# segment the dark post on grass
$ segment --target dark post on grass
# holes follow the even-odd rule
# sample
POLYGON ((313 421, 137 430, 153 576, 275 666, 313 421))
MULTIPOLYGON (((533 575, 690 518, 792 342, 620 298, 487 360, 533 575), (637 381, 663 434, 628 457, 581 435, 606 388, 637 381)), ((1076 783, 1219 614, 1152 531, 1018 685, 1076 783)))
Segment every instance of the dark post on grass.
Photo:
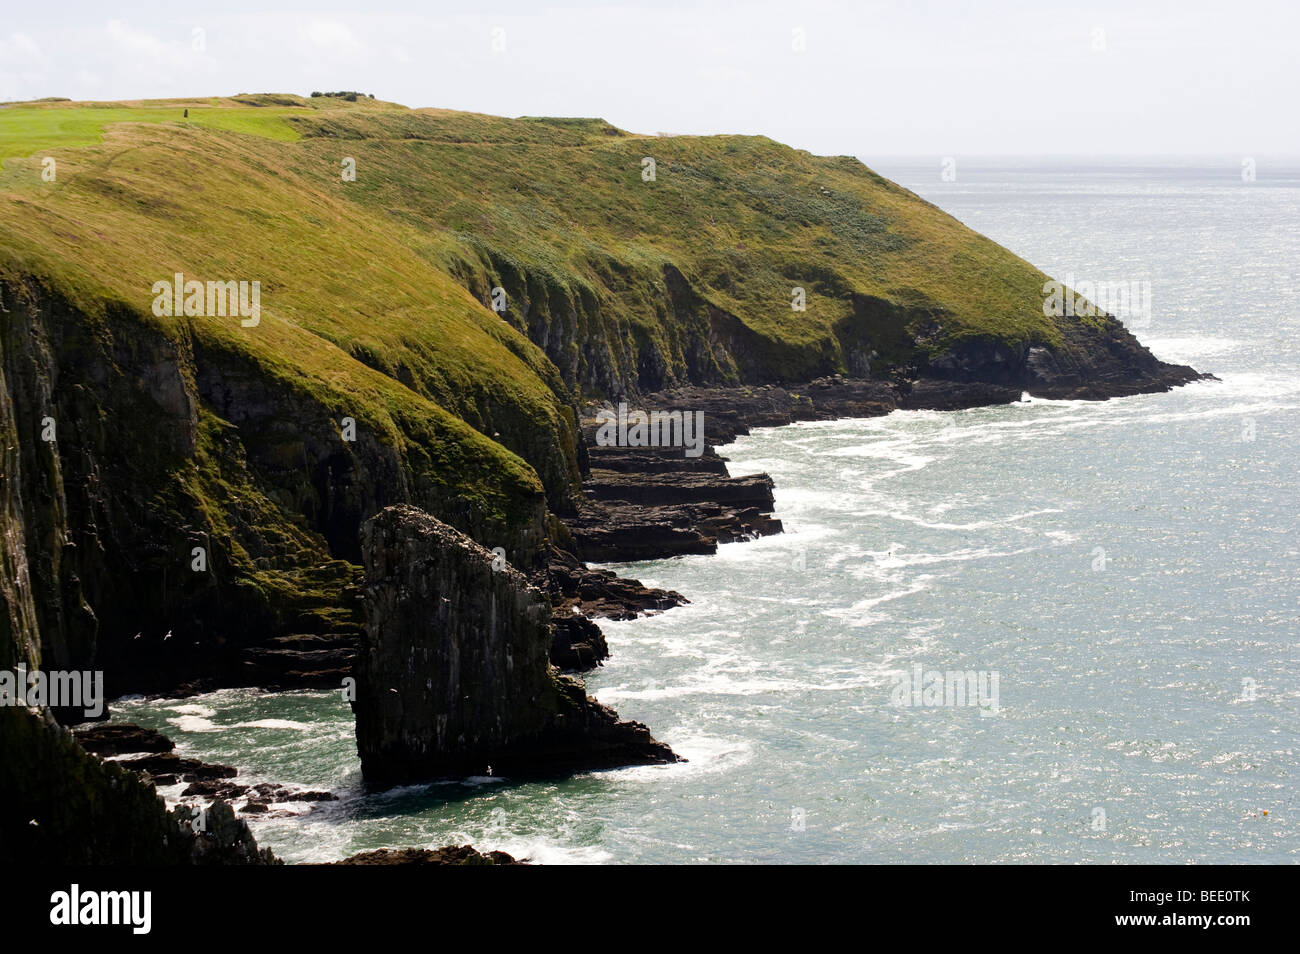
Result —
POLYGON ((184 108, 184 117, 182 118, 188 118, 188 108, 184 108))

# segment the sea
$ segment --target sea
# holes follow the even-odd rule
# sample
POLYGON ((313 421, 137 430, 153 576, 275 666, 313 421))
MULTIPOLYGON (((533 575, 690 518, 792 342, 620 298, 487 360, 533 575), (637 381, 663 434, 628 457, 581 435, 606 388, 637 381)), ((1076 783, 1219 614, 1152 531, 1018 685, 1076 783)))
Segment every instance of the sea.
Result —
POLYGON ((364 850, 471 843, 544 863, 1295 863, 1300 860, 1300 484, 1300 160, 1223 158, 863 159, 869 165, 1056 277, 1144 289, 1127 323, 1156 355, 1218 376, 1168 393, 1098 402, 1044 400, 1027 393, 1019 404, 954 412, 900 411, 884 417, 760 429, 723 448, 733 474, 770 473, 784 534, 721 546, 717 554, 611 566, 620 573, 686 594, 689 605, 629 622, 602 622, 613 656, 586 679, 590 693, 651 730, 690 761, 536 782, 489 776, 368 793, 362 783, 350 709, 340 692, 227 690, 185 699, 121 699, 112 717, 165 731, 183 754, 238 767, 241 779, 332 790, 337 802, 291 803, 250 822, 258 840, 288 862, 333 861, 364 850))

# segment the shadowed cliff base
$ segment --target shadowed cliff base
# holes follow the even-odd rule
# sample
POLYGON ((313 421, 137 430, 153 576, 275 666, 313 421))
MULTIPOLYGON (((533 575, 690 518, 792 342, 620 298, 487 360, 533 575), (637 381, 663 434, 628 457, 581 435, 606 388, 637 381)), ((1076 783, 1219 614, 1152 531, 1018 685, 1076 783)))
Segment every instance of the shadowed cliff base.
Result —
POLYGON ((54 723, 48 715, 21 707, 0 706, 0 742, 4 755, 0 769, 0 862, 17 866, 100 865, 254 865, 281 864, 269 849, 260 849, 247 826, 226 802, 216 799, 201 812, 183 805, 169 811, 150 780, 117 763, 104 761, 81 748, 68 730, 54 723))
POLYGON ((364 524, 361 532, 365 569, 366 637, 356 664, 356 731, 363 773, 368 783, 380 786, 432 778, 477 775, 552 776, 592 769, 680 761, 640 723, 619 721, 615 712, 587 696, 581 681, 560 675, 549 662, 551 605, 518 571, 465 535, 411 506, 388 507, 364 524))

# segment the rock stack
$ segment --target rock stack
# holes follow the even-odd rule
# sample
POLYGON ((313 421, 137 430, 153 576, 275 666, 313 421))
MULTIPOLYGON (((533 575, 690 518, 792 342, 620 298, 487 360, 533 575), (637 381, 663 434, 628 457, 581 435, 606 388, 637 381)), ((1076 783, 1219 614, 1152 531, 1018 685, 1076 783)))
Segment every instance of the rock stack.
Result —
POLYGON ((588 697, 580 681, 559 675, 549 662, 551 604, 522 574, 460 532, 410 505, 390 506, 365 522, 361 534, 365 571, 366 634, 357 663, 355 710, 358 748, 366 781, 381 785, 432 778, 490 774, 557 775, 586 769, 678 761, 677 756, 638 722, 620 722, 613 711, 588 697))

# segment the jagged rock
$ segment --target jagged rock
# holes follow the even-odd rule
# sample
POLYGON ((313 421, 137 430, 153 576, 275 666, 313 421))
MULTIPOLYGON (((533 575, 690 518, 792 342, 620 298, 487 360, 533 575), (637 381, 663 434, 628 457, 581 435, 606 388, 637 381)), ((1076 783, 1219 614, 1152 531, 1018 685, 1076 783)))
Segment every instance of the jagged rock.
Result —
POLYGON ((900 369, 891 381, 836 374, 789 386, 678 387, 644 395, 636 404, 645 411, 703 412, 706 446, 699 457, 686 457, 682 448, 599 446, 597 413, 608 405, 591 405, 585 408, 582 425, 587 471, 583 484, 585 498, 567 519, 580 558, 596 561, 634 561, 714 552, 719 544, 782 531, 781 522, 773 517, 772 479, 764 474, 731 478, 715 449, 756 427, 781 426, 801 421, 880 416, 897 409, 955 410, 1016 402, 1027 389, 1043 397, 1099 399, 1167 389, 1203 377, 1192 368, 1159 362, 1118 324, 1102 347, 1087 338, 1101 333, 1079 330, 1058 350, 1026 346, 1016 351, 997 341, 971 340, 938 356, 921 368, 900 369))
POLYGON ((238 774, 236 769, 181 757, 173 753, 175 742, 159 732, 131 724, 92 726, 75 730, 74 735, 85 750, 101 755, 131 755, 148 752, 145 758, 129 758, 116 761, 115 765, 136 773, 140 779, 155 786, 176 784, 179 780, 191 782, 180 794, 180 798, 202 798, 232 802, 242 798, 246 800, 239 814, 258 814, 267 812, 271 804, 283 802, 309 802, 336 801, 338 796, 326 791, 298 790, 272 783, 261 783, 250 786, 231 780, 238 774))
POLYGON ((201 760, 179 756, 173 752, 161 752, 123 761, 117 764, 136 772, 146 772, 155 778, 165 775, 178 777, 184 781, 191 782, 231 778, 237 776, 237 769, 233 767, 206 763, 201 760))
POLYGON ((553 612, 550 625, 551 639, 549 654, 551 663, 563 670, 586 671, 598 666, 603 660, 609 657, 609 649, 603 634, 598 625, 579 613, 553 612))
POLYGON ((153 753, 171 752, 175 747, 174 741, 155 730, 128 723, 124 724, 100 725, 78 728, 75 732, 77 740, 86 751, 103 756, 148 752, 153 753))
POLYGON ((190 783, 181 793, 181 797, 187 797, 220 798, 226 800, 234 800, 244 796, 249 791, 248 786, 222 779, 203 779, 190 783))
POLYGON ((638 723, 620 723, 612 711, 588 698, 580 684, 559 675, 549 664, 551 606, 524 576, 464 535, 415 507, 403 505, 386 508, 361 527, 366 573, 367 634, 357 663, 356 724, 358 747, 365 779, 376 784, 474 774, 551 775, 593 768, 677 761, 677 757, 638 723))
POLYGON ((637 580, 619 577, 608 571, 589 567, 574 555, 548 542, 538 551, 528 575, 530 582, 549 597, 552 609, 550 661, 562 670, 585 671, 599 665, 610 653, 604 635, 592 617, 624 620, 673 607, 688 601, 679 593, 644 586, 637 580))
POLYGON ((183 829, 188 829, 194 834, 189 850, 189 862, 196 865, 269 865, 282 864, 269 849, 259 849, 253 836, 244 821, 236 817, 234 810, 225 801, 217 800, 201 811, 180 805, 174 812, 183 829))
POLYGON ((665 610, 689 602, 683 595, 674 591, 645 586, 635 579, 620 577, 610 571, 588 566, 571 553, 548 544, 540 550, 529 576, 530 582, 548 595, 557 613, 577 611, 587 617, 629 620, 648 613, 665 610))
POLYGON ((479 852, 470 845, 458 846, 448 846, 437 849, 405 849, 395 850, 383 849, 359 853, 332 864, 340 865, 505 865, 528 864, 526 860, 517 860, 507 853, 499 851, 479 852))
POLYGON ((105 761, 80 747, 70 732, 54 723, 48 712, 38 713, 23 707, 0 707, 0 736, 4 741, 4 758, 0 760, 0 861, 8 864, 75 865, 280 864, 269 849, 259 849, 247 827, 223 802, 217 802, 203 815, 183 805, 170 813, 147 778, 129 770, 130 762, 105 761))
POLYGON ((651 448, 644 458, 651 468, 642 473, 632 470, 640 450, 631 449, 619 457, 620 471, 592 469, 583 484, 586 497, 567 524, 582 559, 605 561, 631 561, 716 552, 717 545, 782 532, 782 523, 771 515, 774 508, 773 481, 765 474, 732 477, 723 473, 686 468, 678 472, 666 471, 662 456, 651 448))

